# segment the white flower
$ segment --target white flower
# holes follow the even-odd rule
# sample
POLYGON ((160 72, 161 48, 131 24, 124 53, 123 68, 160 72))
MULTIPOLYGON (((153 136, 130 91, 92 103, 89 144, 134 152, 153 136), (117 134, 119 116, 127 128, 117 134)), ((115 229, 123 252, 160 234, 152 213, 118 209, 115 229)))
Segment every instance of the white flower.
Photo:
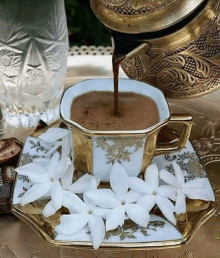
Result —
POLYGON ((62 206, 62 187, 67 188, 71 185, 72 181, 73 173, 73 166, 71 160, 67 157, 60 159, 60 155, 57 151, 50 159, 38 158, 33 160, 33 163, 30 163, 21 167, 16 168, 16 172, 23 175, 28 176, 33 183, 32 187, 25 193, 21 200, 21 205, 24 205, 39 199, 48 193, 51 195, 51 200, 45 207, 47 210, 49 205, 50 206, 57 210, 62 206))
POLYGON ((142 194, 144 194, 144 196, 140 198, 137 202, 140 206, 144 208, 147 212, 150 212, 151 210, 155 205, 156 204, 161 211, 164 216, 171 222, 176 225, 176 220, 173 214, 175 208, 173 204, 169 199, 175 201, 176 197, 176 190, 173 186, 165 185, 159 186, 159 174, 157 166, 153 164, 146 169, 145 174, 145 181, 144 181, 139 178, 134 177, 130 177, 129 182, 129 187, 133 190, 138 192, 142 194))
POLYGON ((128 191, 129 187, 128 182, 129 184, 129 177, 124 169, 119 163, 115 163, 112 168, 110 175, 110 183, 112 190, 108 189, 99 189, 95 191, 90 191, 86 194, 89 199, 94 203, 100 207, 104 208, 111 209, 106 216, 106 231, 114 229, 124 224, 125 216, 125 212, 129 218, 139 225, 143 227, 147 227, 149 220, 149 215, 139 204, 134 204, 142 195, 138 193, 133 191, 128 191))
MULTIPOLYGON (((88 184, 93 177, 94 176, 88 175, 90 174, 85 174, 72 184, 68 187, 68 190, 73 193, 78 193, 76 194, 84 193, 86 185, 88 184)), ((101 181, 96 179, 97 185, 98 186, 100 182, 101 181)))
POLYGON ((50 157, 50 155, 54 153, 61 145, 62 147, 61 157, 69 157, 71 153, 70 135, 70 131, 66 129, 58 128, 52 128, 54 127, 50 128, 44 133, 39 136, 39 140, 40 139, 47 142, 48 143, 53 145, 53 147, 46 153, 46 157, 50 157))
MULTIPOLYGON (((62 206, 68 208, 70 211, 73 203, 74 205, 74 200, 78 198, 78 197, 70 193, 75 193, 79 194, 84 193, 86 186, 93 177, 94 176, 88 175, 90 174, 86 174, 81 177, 75 182, 71 185, 69 184, 73 181, 72 180, 68 181, 68 184, 64 184, 62 187, 61 197, 62 199, 62 206)), ((45 217, 47 217, 51 216, 56 213, 58 209, 54 207, 52 200, 49 202, 48 202, 44 209, 42 213, 45 217)), ((96 184, 98 185, 100 181, 98 180, 96 180, 96 184)))
MULTIPOLYGON (((66 215, 62 215, 60 220, 60 224, 55 227, 56 233, 66 236, 70 236, 78 233, 88 224, 94 248, 97 249, 100 245, 104 239, 105 235, 105 228, 104 223, 102 217, 105 217, 108 210, 99 208, 89 200, 86 194, 83 195, 84 202, 76 195, 70 192, 65 191, 69 198, 68 202, 66 205, 72 214, 66 215)), ((97 191, 97 183, 95 179, 96 178, 92 178, 85 188, 85 193, 92 191, 97 191)))
POLYGON ((186 211, 186 203, 185 198, 187 197, 191 199, 198 199, 208 201, 212 200, 212 198, 208 190, 204 189, 205 182, 205 178, 197 178, 187 182, 186 183, 183 174, 180 167, 179 166, 176 162, 173 162, 172 164, 174 168, 175 176, 174 176, 169 172, 163 169, 160 173, 160 178, 177 189, 177 195, 175 208, 175 212, 178 214, 185 213, 186 211))

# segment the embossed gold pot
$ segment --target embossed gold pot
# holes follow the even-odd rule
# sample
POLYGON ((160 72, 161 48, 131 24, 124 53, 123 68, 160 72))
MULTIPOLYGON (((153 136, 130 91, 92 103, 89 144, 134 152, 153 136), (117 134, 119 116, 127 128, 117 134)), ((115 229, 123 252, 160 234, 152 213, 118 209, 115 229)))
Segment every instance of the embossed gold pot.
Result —
POLYGON ((131 78, 146 82, 159 88, 163 89, 166 97, 183 98, 193 97, 208 93, 219 88, 220 84, 220 0, 90 0, 92 9, 96 15, 105 26, 110 29, 115 42, 116 50, 120 46, 121 54, 125 54, 126 58, 122 63, 122 67, 126 74, 131 78))
POLYGON ((67 89, 62 96, 60 108, 60 116, 72 131, 73 147, 73 160, 75 169, 83 172, 92 174, 104 181, 109 181, 109 176, 112 165, 116 162, 120 162, 130 176, 136 176, 140 173, 145 171, 146 167, 150 164, 152 159, 155 154, 163 154, 182 149, 185 145, 190 135, 192 120, 191 115, 171 115, 169 109, 167 102, 162 92, 156 88, 145 83, 127 79, 119 79, 120 92, 132 92, 142 94, 150 97, 156 102, 159 112, 159 122, 151 127, 142 130, 124 131, 112 131, 90 130, 71 120, 71 109, 72 101, 78 96, 91 91, 113 91, 113 79, 93 79, 81 82, 67 89), (157 145, 157 137, 160 129, 169 122, 173 122, 184 125, 179 141, 168 144, 163 144, 157 145))

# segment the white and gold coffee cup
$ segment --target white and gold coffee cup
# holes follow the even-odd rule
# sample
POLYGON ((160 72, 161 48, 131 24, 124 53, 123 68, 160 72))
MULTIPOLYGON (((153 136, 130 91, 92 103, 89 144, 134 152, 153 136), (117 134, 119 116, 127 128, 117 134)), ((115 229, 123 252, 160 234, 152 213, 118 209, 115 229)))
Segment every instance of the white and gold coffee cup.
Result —
POLYGON ((128 79, 119 79, 119 91, 136 93, 144 95, 154 100, 158 108, 159 114, 159 122, 154 125, 143 130, 120 130, 116 131, 96 130, 92 130, 85 128, 76 122, 71 120, 71 106, 74 99, 83 94, 93 91, 107 91, 113 92, 113 80, 100 78, 83 81, 66 89, 61 99, 60 111, 60 115, 62 119, 68 126, 72 132, 73 146, 73 160, 75 169, 85 173, 91 174, 99 178, 103 181, 109 181, 109 175, 112 165, 116 162, 120 162, 130 176, 136 176, 143 172, 151 164, 152 158, 156 155, 169 153, 173 151, 178 151, 184 147, 190 135, 192 124, 192 115, 181 115, 173 114, 171 115, 168 104, 162 92, 158 89, 145 83, 128 79), (157 145, 157 140, 158 134, 161 128, 169 123, 175 123, 184 125, 179 140, 172 143, 162 144, 157 145))

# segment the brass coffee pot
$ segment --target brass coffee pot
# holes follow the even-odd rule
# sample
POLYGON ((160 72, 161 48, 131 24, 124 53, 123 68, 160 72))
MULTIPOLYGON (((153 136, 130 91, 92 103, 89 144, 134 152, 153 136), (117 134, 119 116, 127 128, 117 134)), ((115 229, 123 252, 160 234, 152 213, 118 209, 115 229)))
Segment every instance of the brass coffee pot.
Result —
POLYGON ((180 98, 188 98, 206 94, 219 88, 220 86, 220 0, 90 0, 92 10, 98 18, 111 32, 115 45, 115 51, 125 56, 125 58, 121 64, 122 68, 130 78, 146 82, 162 89, 167 97, 180 98))

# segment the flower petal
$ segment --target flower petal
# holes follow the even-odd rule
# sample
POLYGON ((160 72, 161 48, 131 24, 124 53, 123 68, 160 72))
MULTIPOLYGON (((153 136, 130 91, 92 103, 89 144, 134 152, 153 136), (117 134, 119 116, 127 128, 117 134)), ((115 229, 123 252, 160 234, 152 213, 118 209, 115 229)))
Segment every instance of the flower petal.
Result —
POLYGON ((106 231, 113 230, 117 228, 118 226, 122 226, 124 224, 125 214, 125 205, 118 205, 107 214, 106 221, 106 231))
POLYGON ((48 175, 45 169, 37 164, 33 163, 29 163, 21 167, 16 168, 15 171, 20 174, 23 175, 28 176, 29 179, 34 183, 45 183, 45 181, 48 181, 48 175))
POLYGON ((136 203, 142 196, 143 195, 139 193, 131 190, 127 193, 126 201, 125 199, 126 203, 136 203))
POLYGON ((171 173, 164 169, 162 169, 159 174, 159 176, 165 183, 166 181, 166 183, 178 188, 179 186, 179 184, 175 176, 174 177, 171 173))
POLYGON ((151 164, 153 165, 148 166, 146 170, 145 171, 145 182, 149 185, 155 190, 158 188, 159 184, 159 172, 157 167, 156 164, 151 164))
POLYGON ((57 233, 65 235, 69 235, 74 234, 81 230, 88 222, 90 217, 89 215, 85 213, 80 213, 82 214, 76 214, 62 215, 60 219, 60 223, 59 225, 55 227, 55 229, 57 233))
POLYGON ((129 188, 133 189, 132 190, 142 194, 151 194, 153 190, 153 188, 144 181, 139 178, 135 177, 129 177, 129 188))
POLYGON ((71 185, 73 180, 74 171, 74 167, 72 163, 71 161, 71 163, 68 168, 67 168, 65 173, 62 177, 61 179, 61 183, 64 189, 68 189, 71 185))
POLYGON ((56 153, 51 157, 48 169, 48 173, 50 177, 54 177, 55 174, 59 163, 60 158, 60 154, 58 152, 54 152, 56 153))
POLYGON ((21 200, 21 205, 24 205, 34 201, 42 197, 50 190, 51 184, 51 183, 47 182, 49 183, 39 184, 34 184, 24 195, 21 200))
POLYGON ((62 194, 62 205, 67 208, 72 212, 77 213, 82 213, 87 211, 88 209, 85 203, 75 194, 68 191, 63 191, 62 194))
POLYGON ((120 202, 116 197, 112 190, 108 189, 99 189, 95 191, 86 192, 86 196, 95 204, 103 208, 113 208, 120 204, 120 202))
POLYGON ((105 226, 102 218, 97 216, 91 215, 89 220, 88 225, 90 230, 93 246, 94 249, 98 249, 102 242, 103 242, 105 235, 105 226))
POLYGON ((66 172, 67 168, 71 165, 72 162, 69 157, 66 157, 62 158, 59 162, 55 173, 54 174, 54 179, 59 179, 63 177, 63 176, 66 172))
POLYGON ((177 196, 176 188, 172 186, 167 185, 163 185, 159 187, 158 190, 158 194, 161 196, 166 197, 174 201, 176 200, 176 194, 177 196))
POLYGON ((95 207, 93 210, 93 214, 96 216, 102 217, 102 218, 106 219, 107 214, 111 211, 111 209, 107 209, 98 207, 95 207))
POLYGON ((56 235, 55 240, 60 241, 81 241, 83 239, 88 239, 88 241, 91 241, 91 237, 89 233, 88 235, 89 230, 88 226, 86 226, 80 230, 75 234, 68 235, 58 234, 56 235))
POLYGON ((69 131, 67 129, 57 128, 49 128, 45 133, 41 134, 38 138, 49 143, 53 143, 58 140, 68 135, 69 131))
POLYGON ((142 197, 137 201, 137 204, 144 208, 147 213, 149 213, 154 206, 156 202, 156 200, 155 196, 151 195, 146 195, 142 197))
POLYGON ((119 200, 124 200, 126 197, 128 190, 128 176, 123 166, 118 163, 115 163, 112 167, 112 169, 110 175, 110 184, 112 189, 119 200))
POLYGON ((52 201, 49 201, 44 208, 42 212, 42 213, 44 217, 48 217, 54 215, 57 211, 58 209, 55 208, 52 201))
POLYGON ((61 153, 62 157, 61 155, 62 159, 64 157, 70 157, 71 155, 71 145, 70 141, 71 143, 70 136, 68 135, 62 139, 62 155, 61 153))
POLYGON ((95 178, 93 177, 92 177, 86 186, 84 191, 83 198, 83 199, 85 203, 88 207, 89 209, 93 209, 96 205, 90 200, 86 194, 86 192, 92 191, 96 191, 97 189, 97 183, 95 178))
POLYGON ((93 203, 84 192, 83 197, 83 199, 85 203, 88 208, 89 209, 93 210, 93 208, 97 205, 93 203))
POLYGON ((53 156, 54 154, 61 145, 61 142, 59 141, 55 143, 53 147, 49 149, 49 151, 45 154, 46 158, 50 158, 52 154, 53 156))
POLYGON ((54 206, 58 211, 59 207, 60 209, 62 205, 62 188, 60 182, 57 180, 55 180, 55 181, 51 183, 51 199, 54 206))
POLYGON ((172 202, 168 199, 164 197, 158 196, 156 198, 156 203, 158 207, 161 211, 166 219, 168 220, 175 225, 176 225, 176 220, 173 214, 173 213, 175 209, 174 204, 173 206, 172 202))
POLYGON ((185 182, 185 181, 182 171, 180 167, 176 162, 172 162, 172 164, 174 168, 175 175, 179 184, 180 185, 182 186, 185 182))
POLYGON ((95 178, 96 177, 92 177, 85 187, 84 193, 85 191, 85 193, 91 191, 96 191, 97 189, 97 182, 95 178))
POLYGON ((206 179, 204 178, 198 178, 191 180, 187 182, 183 185, 183 188, 197 188, 202 189, 204 187, 206 179))
POLYGON ((41 158, 35 158, 34 160, 33 158, 33 163, 34 163, 42 167, 43 168, 47 168, 49 166, 50 160, 51 159, 41 158))
POLYGON ((209 191, 205 189, 189 188, 183 188, 183 191, 185 195, 187 195, 188 198, 192 199, 196 199, 208 201, 211 201, 212 199, 209 191))
POLYGON ((149 222, 150 216, 149 214, 144 208, 137 204, 126 204, 126 213, 129 218, 137 224, 143 227, 147 227, 147 226, 149 222))
POLYGON ((177 192, 177 197, 175 207, 175 211, 177 215, 182 214, 186 212, 186 206, 185 195, 180 187, 179 189, 178 187, 177 192))
POLYGON ((92 176, 88 174, 85 174, 85 175, 81 177, 74 183, 69 187, 69 191, 70 191, 74 193, 83 193, 85 189, 86 186, 90 180, 91 180, 92 176))

